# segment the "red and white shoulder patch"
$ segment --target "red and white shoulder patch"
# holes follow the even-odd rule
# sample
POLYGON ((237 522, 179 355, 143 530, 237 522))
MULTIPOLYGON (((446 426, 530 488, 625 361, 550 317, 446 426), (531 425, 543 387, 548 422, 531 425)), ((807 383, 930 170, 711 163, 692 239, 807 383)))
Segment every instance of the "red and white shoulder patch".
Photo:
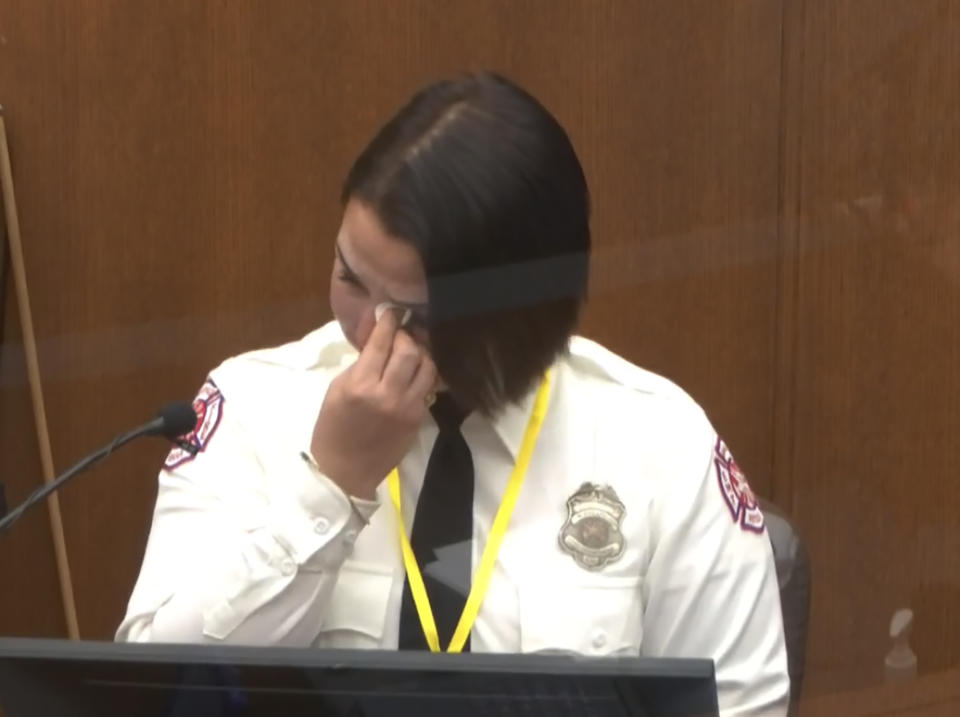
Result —
POLYGON ((165 469, 170 470, 190 461, 206 448, 213 436, 219 424, 222 415, 223 397, 219 389, 212 379, 208 377, 192 404, 197 417, 197 421, 192 431, 181 438, 180 443, 171 450, 164 464, 165 469))
POLYGON ((759 533, 764 531, 764 517, 754 494, 748 484, 746 477, 734 459, 726 444, 718 437, 715 449, 714 462, 721 494, 730 511, 734 522, 739 523, 743 530, 759 533))

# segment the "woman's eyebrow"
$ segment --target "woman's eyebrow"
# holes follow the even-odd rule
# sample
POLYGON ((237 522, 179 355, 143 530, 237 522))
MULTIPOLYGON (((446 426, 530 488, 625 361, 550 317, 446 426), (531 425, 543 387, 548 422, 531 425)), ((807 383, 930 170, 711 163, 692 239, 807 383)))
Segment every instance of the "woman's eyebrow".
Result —
MULTIPOLYGON (((428 307, 428 303, 407 302, 396 300, 386 294, 387 301, 401 308, 408 309, 415 311, 425 311, 428 307)), ((363 285, 363 283, 359 276, 350 266, 346 260, 340 247, 339 242, 335 242, 335 252, 345 271, 358 282, 363 285)))

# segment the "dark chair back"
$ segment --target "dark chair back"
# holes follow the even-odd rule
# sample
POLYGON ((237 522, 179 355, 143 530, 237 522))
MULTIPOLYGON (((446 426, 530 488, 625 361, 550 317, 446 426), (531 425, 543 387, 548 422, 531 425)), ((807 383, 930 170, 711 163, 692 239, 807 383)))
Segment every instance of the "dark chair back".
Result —
POLYGON ((771 502, 760 499, 760 505, 765 517, 767 528, 773 551, 779 585, 788 663, 788 669, 791 681, 791 716, 796 713, 802 689, 808 625, 811 588, 811 575, 809 557, 803 542, 786 514, 771 502))

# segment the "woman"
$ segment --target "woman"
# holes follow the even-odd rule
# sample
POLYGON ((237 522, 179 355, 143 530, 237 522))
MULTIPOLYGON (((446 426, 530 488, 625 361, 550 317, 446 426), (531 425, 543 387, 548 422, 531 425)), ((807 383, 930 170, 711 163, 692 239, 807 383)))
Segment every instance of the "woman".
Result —
POLYGON ((590 242, 588 193, 582 169, 564 130, 534 98, 502 77, 479 73, 422 89, 374 138, 347 175, 329 299, 336 320, 292 344, 231 358, 211 373, 195 404, 200 416, 188 450, 176 448, 164 465, 147 554, 117 639, 310 646, 523 652, 561 650, 594 655, 625 654, 709 657, 715 659, 721 710, 726 715, 782 713, 789 690, 777 582, 762 516, 741 472, 700 408, 678 388, 572 333, 586 293, 590 242))

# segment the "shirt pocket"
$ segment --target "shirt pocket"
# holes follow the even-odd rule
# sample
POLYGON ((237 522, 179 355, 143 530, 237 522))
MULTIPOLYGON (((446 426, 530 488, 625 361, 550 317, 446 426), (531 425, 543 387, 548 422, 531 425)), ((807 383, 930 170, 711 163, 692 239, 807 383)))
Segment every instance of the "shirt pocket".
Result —
POLYGON ((381 565, 348 560, 341 567, 328 604, 315 645, 319 647, 336 648, 378 648, 382 645, 394 576, 392 569, 381 565))
POLYGON ((639 655, 642 638, 642 579, 638 576, 619 576, 580 581, 552 581, 548 579, 521 584, 519 589, 520 607, 520 639, 522 652, 557 652, 599 656, 606 655, 639 655))

